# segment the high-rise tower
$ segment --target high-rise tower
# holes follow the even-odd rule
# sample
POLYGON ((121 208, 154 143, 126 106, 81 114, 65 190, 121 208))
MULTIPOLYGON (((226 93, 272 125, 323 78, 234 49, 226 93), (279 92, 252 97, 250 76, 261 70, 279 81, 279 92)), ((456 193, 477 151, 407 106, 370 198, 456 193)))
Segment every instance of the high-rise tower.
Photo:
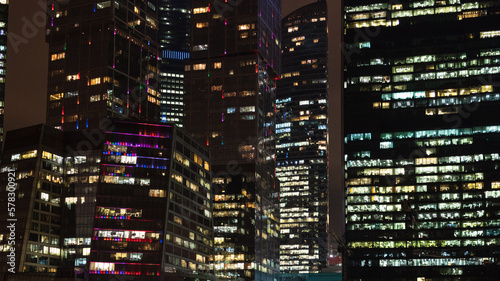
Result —
POLYGON ((157 15, 158 9, 157 1, 104 1, 87 0, 83 1, 67 1, 63 4, 55 2, 48 7, 49 14, 47 42, 49 43, 49 67, 47 124, 65 130, 74 130, 99 127, 99 122, 107 117, 122 118, 130 117, 144 121, 159 121, 160 111, 160 96, 158 78, 158 67, 159 51, 157 43, 158 21, 157 15))
POLYGON ((498 171, 500 164, 500 119, 498 115, 500 95, 500 29, 497 24, 500 19, 500 3, 496 1, 473 1, 457 0, 435 1, 364 1, 346 1, 345 71, 346 213, 346 233, 350 254, 348 262, 348 280, 368 279, 373 280, 495 280, 500 260, 500 179, 498 171))
POLYGON ((279 74, 281 38, 281 0, 222 1, 194 0, 192 12, 191 57, 186 69, 186 87, 185 128, 198 139, 209 146, 213 163, 215 200, 214 208, 215 242, 215 268, 217 276, 222 279, 267 280, 277 280, 279 264, 279 233, 278 186, 275 182, 275 82, 279 74))
POLYGON ((181 127, 183 126, 184 106, 184 72, 185 60, 189 58, 190 52, 190 29, 191 1, 185 0, 159 0, 159 37, 158 42, 161 48, 160 75, 160 91, 162 96, 161 103, 161 122, 174 123, 181 127))
POLYGON ((1 273, 2 280, 56 280, 57 276, 65 280, 112 280, 131 278, 135 280, 212 280, 210 262, 213 256, 213 232, 211 176, 208 150, 190 138, 182 129, 168 125, 150 124, 109 119, 105 130, 94 130, 79 132, 62 132, 45 124, 11 131, 7 134, 6 147, 0 171, 0 181, 9 188, 0 191, 4 198, 10 198, 9 212, 1 212, 0 249, 7 254, 0 256, 2 262, 1 273), (13 224, 15 229, 6 227, 13 224))
POLYGON ((277 88, 277 120, 276 124, 277 146, 277 177, 280 182, 280 220, 281 224, 280 267, 281 276, 295 276, 300 273, 318 273, 326 266, 328 245, 327 230, 328 209, 327 204, 328 193, 327 112, 327 50, 328 46, 327 27, 327 8, 326 1, 319 1, 296 10, 284 18, 282 24, 283 48, 281 75, 277 88))

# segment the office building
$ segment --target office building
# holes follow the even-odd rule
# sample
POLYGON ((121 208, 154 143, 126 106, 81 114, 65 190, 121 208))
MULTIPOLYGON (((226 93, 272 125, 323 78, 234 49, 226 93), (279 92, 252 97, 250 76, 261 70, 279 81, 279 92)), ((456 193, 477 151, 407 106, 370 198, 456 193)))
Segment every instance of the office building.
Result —
POLYGON ((193 276, 205 280, 210 272, 209 263, 212 256, 213 230, 211 209, 210 168, 207 151, 178 128, 171 126, 122 121, 114 121, 108 130, 102 131, 102 142, 95 148, 84 153, 78 149, 83 138, 80 134, 72 134, 69 141, 75 153, 66 159, 68 194, 65 198, 69 218, 76 218, 75 222, 67 221, 69 226, 64 236, 64 251, 69 260, 73 259, 76 273, 90 280, 113 280, 113 275, 133 275, 136 280, 158 280, 165 277, 193 276))
POLYGON ((84 1, 67 1, 63 3, 48 3, 49 15, 46 40, 49 44, 49 66, 47 116, 47 124, 63 130, 80 130, 86 128, 99 128, 99 122, 107 117, 116 118, 130 118, 150 122, 159 121, 160 111, 159 72, 158 64, 159 58, 159 49, 157 44, 158 28, 158 10, 157 1, 101 1, 88 0, 84 1))
POLYGON ((190 29, 191 1, 181 0, 159 0, 159 37, 158 42, 161 48, 160 77, 161 107, 161 122, 173 123, 181 127, 183 126, 184 106, 184 72, 185 60, 189 58, 190 52, 190 39, 189 41, 190 29))
MULTIPOLYGON (((10 280, 24 280, 43 277, 53 281, 55 277, 77 280, 115 280, 121 276, 138 280, 212 280, 210 262, 213 257, 213 236, 211 175, 208 150, 194 141, 179 128, 167 125, 151 124, 115 120, 106 124, 106 129, 64 133, 47 125, 40 125, 9 132, 5 153, 2 177, 3 182, 8 182, 6 167, 16 170, 16 182, 20 187, 15 191, 17 198, 17 221, 16 274, 9 275, 10 280)), ((2 250, 8 250, 8 232, 1 231, 2 250)))
POLYGON ((5 280, 52 280, 56 275, 63 256, 61 247, 62 215, 61 201, 64 188, 63 176, 64 164, 64 145, 62 132, 46 125, 39 125, 8 132, 2 162, 0 180, 5 187, 12 185, 13 189, 2 188, 0 192, 5 211, 1 212, 0 250, 1 272, 0 279, 5 280), (6 228, 14 223, 14 228, 6 228))
POLYGON ((327 1, 319 1, 298 9, 284 18, 282 23, 283 51, 281 63, 281 78, 277 84, 276 156, 277 160, 276 175, 280 183, 280 230, 281 234, 280 255, 280 279, 296 277, 300 274, 320 273, 327 265, 328 243, 327 223, 328 213, 327 199, 328 195, 328 163, 327 142, 328 138, 327 99, 327 55, 328 47, 327 24, 327 1))
POLYGON ((215 256, 215 269, 217 277, 223 280, 277 280, 279 268, 279 207, 278 202, 279 186, 275 181, 275 120, 276 80, 279 76, 281 41, 281 0, 222 1, 194 0, 191 21, 191 53, 189 62, 186 66, 185 127, 194 137, 208 146, 211 154, 215 199, 214 208, 215 256))
POLYGON ((496 1, 472 1, 458 0, 436 1, 345 1, 346 26, 345 45, 345 91, 346 235, 350 254, 347 261, 349 280, 496 280, 500 261, 500 179, 498 171, 500 158, 500 120, 497 116, 500 97, 500 31, 497 24, 500 19, 500 3, 496 1))

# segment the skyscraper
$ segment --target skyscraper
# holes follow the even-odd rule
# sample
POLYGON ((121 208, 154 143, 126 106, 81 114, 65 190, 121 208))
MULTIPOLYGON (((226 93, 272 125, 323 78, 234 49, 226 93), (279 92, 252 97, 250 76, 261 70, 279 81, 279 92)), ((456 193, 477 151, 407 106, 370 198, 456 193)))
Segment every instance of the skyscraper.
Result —
POLYGON ((2 280, 40 280, 40 278, 54 278, 62 261, 62 240, 61 231, 63 227, 61 218, 62 212, 61 203, 64 187, 63 176, 64 144, 62 132, 46 125, 39 125, 8 132, 5 145, 0 176, 0 181, 9 188, 3 188, 0 194, 3 202, 8 209, 1 213, 2 220, 1 224, 0 240, 1 250, 4 254, 0 258, 1 263, 0 271, 2 280))
POLYGON ((348 280, 496 280, 500 261, 500 179, 498 171, 500 163, 500 120, 496 113, 499 109, 500 47, 500 31, 498 27, 500 5, 499 1, 346 1, 345 71, 346 213, 346 234, 351 254, 348 261, 348 280))
POLYGON ((191 56, 186 69, 186 87, 185 127, 196 138, 209 146, 214 176, 213 180, 215 193, 214 214, 215 236, 215 269, 218 277, 224 279, 261 280, 277 280, 279 264, 279 232, 278 187, 274 180, 275 162, 275 82, 279 74, 281 38, 281 0, 257 0, 225 2, 221 1, 194 0, 192 13, 191 56))
POLYGON ((283 48, 281 77, 277 85, 277 120, 276 124, 277 146, 277 171, 276 175, 280 182, 280 229, 281 233, 280 256, 280 277, 295 277, 300 273, 319 273, 326 266, 328 245, 327 228, 328 209, 327 204, 328 193, 327 112, 327 55, 328 47, 327 24, 327 8, 326 1, 319 1, 298 9, 284 18, 282 24, 283 48))
MULTIPOLYGON (((113 120, 107 124, 106 130, 95 130, 80 132, 63 132, 46 125, 39 125, 8 132, 0 179, 4 183, 12 182, 16 188, 0 191, 4 198, 15 196, 11 213, 2 212, 2 230, 0 234, 0 249, 4 252, 13 253, 13 271, 8 272, 10 257, 2 254, 2 280, 53 280, 57 277, 66 280, 115 280, 121 278, 133 278, 137 280, 212 280, 210 261, 213 256, 213 232, 211 176, 208 151, 189 137, 183 130, 173 126, 113 120), (7 227, 13 220, 15 225, 15 231, 10 231, 7 227)), ((7 200, 2 199, 7 208, 7 200)))
POLYGON ((101 132, 102 140, 93 150, 79 151, 83 137, 75 133, 68 136, 68 144, 75 152, 67 156, 65 165, 68 174, 65 180, 69 187, 65 196, 66 224, 63 248, 72 269, 88 280, 115 280, 113 276, 131 275, 140 280, 182 280, 189 277, 205 280, 210 272, 209 262, 213 254, 212 192, 210 186, 210 168, 207 149, 193 141, 180 129, 173 126, 121 121, 114 121, 109 129, 101 132))
POLYGON ((8 0, 0 1, 0 148, 3 147, 4 129, 4 116, 5 88, 6 66, 6 59, 7 37, 7 32, 8 10, 8 0))
POLYGON ((157 43, 158 21, 157 15, 158 9, 157 1, 104 1, 87 0, 83 1, 67 1, 63 4, 57 2, 48 5, 49 15, 47 41, 49 45, 49 67, 47 123, 63 130, 76 130, 84 128, 98 128, 101 120, 107 117, 122 118, 132 118, 145 121, 159 121, 160 112, 159 71, 158 67, 159 51, 157 43))
POLYGON ((159 0, 159 37, 158 42, 161 48, 160 75, 160 91, 162 96, 161 105, 161 122, 174 123, 181 127, 183 126, 184 106, 184 70, 185 60, 190 56, 190 42, 189 38, 190 32, 191 1, 185 0, 159 0))

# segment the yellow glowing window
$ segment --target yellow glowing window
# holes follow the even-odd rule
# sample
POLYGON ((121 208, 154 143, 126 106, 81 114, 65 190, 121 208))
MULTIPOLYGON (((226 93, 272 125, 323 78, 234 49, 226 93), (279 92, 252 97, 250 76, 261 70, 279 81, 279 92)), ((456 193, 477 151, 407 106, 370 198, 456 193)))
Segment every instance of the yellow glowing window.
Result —
POLYGON ((193 66, 193 70, 195 71, 200 70, 205 70, 206 68, 206 64, 194 64, 193 66))
POLYGON ((222 67, 222 63, 220 62, 215 62, 213 68, 216 69, 220 69, 222 67))
POLYGON ((149 197, 166 197, 166 193, 165 190, 155 189, 150 189, 149 192, 149 197))
POLYGON ((175 222, 182 225, 182 218, 178 217, 179 216, 174 216, 174 222, 175 222))
POLYGON ((251 26, 250 24, 242 24, 244 25, 239 25, 238 28, 238 30, 248 30, 252 27, 251 26))
POLYGON ((208 27, 208 22, 200 22, 196 23, 196 28, 203 28, 208 27))
POLYGON ((99 77, 91 79, 90 84, 91 85, 97 85, 101 83, 101 79, 102 78, 99 77))
POLYGON ((437 164, 437 157, 433 157, 429 158, 416 158, 415 160, 415 164, 418 165, 424 165, 437 164))
POLYGON ((65 53, 63 51, 62 53, 52 54, 51 57, 51 61, 62 59, 66 58, 65 57, 65 53))
POLYGON ((79 80, 80 78, 80 73, 77 74, 72 75, 68 75, 67 77, 67 81, 79 80))
POLYGON ((64 94, 62 93, 56 93, 58 94, 54 94, 50 95, 50 101, 57 100, 59 100, 63 98, 64 96, 64 94))
POLYGON ((298 37, 292 38, 292 42, 302 41, 305 40, 305 36, 302 36, 298 37))
POLYGON ((90 102, 93 102, 100 101, 100 95, 98 94, 99 95, 94 95, 90 96, 90 102))
POLYGON ((197 14, 210 12, 209 11, 209 7, 201 7, 197 8, 194 8, 193 10, 193 14, 197 14))
POLYGON ((500 189, 500 182, 491 182, 491 188, 494 189, 500 189))
POLYGON ((490 31, 480 32, 480 38, 482 39, 487 38, 491 38, 500 36, 500 30, 495 30, 497 31, 490 31))
POLYGON ((182 176, 181 176, 177 174, 172 174, 172 178, 177 181, 181 183, 183 183, 183 179, 182 176))

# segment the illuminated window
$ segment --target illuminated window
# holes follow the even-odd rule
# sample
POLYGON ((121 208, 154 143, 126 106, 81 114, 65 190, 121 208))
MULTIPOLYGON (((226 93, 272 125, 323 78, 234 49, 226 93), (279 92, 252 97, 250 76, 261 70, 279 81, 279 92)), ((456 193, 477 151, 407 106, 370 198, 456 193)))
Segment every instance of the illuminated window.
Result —
POLYGON ((114 263, 98 262, 91 262, 90 265, 90 270, 110 271, 114 271, 115 268, 115 264, 114 263))
POLYGON ((69 75, 67 77, 67 81, 72 81, 81 79, 80 78, 80 74, 78 73, 79 74, 69 75))
POLYGON ((240 107, 240 111, 241 113, 250 112, 255 112, 255 106, 247 106, 245 107, 240 107))
POLYGON ((206 68, 206 64, 202 63, 204 64, 195 64, 193 65, 193 69, 194 71, 201 70, 205 70, 206 68))
POLYGON ((101 83, 101 78, 99 77, 95 78, 94 78, 90 80, 90 85, 97 85, 101 83))
POLYGON ((100 101, 100 95, 94 95, 90 96, 90 102, 93 102, 100 101))
POLYGON ((200 22, 196 23, 196 28, 203 28, 208 27, 209 23, 208 25, 208 22, 200 22))
POLYGON ((292 38, 292 42, 296 42, 305 40, 305 36, 302 36, 298 37, 292 38))
POLYGON ((182 225, 182 218, 178 217, 179 216, 174 216, 173 220, 175 220, 173 221, 179 224, 182 225))
POLYGON ((62 93, 57 93, 59 94, 54 94, 50 95, 49 100, 51 101, 55 100, 59 100, 63 98, 64 96, 64 94, 62 93))
POLYGON ((209 7, 201 7, 197 8, 194 8, 193 10, 193 14, 197 14, 210 12, 209 11, 209 7))
POLYGON ((204 51, 208 49, 208 44, 202 44, 200 45, 194 45, 192 48, 193 51, 204 51))
POLYGON ((149 192, 149 197, 166 197, 166 192, 165 190, 155 189, 150 189, 149 192))
POLYGON ((51 61, 62 59, 66 58, 65 57, 65 52, 61 52, 63 53, 52 54, 51 57, 51 61))
POLYGON ((252 27, 251 26, 250 24, 242 24, 244 25, 239 25, 238 28, 238 30, 248 30, 252 27))

